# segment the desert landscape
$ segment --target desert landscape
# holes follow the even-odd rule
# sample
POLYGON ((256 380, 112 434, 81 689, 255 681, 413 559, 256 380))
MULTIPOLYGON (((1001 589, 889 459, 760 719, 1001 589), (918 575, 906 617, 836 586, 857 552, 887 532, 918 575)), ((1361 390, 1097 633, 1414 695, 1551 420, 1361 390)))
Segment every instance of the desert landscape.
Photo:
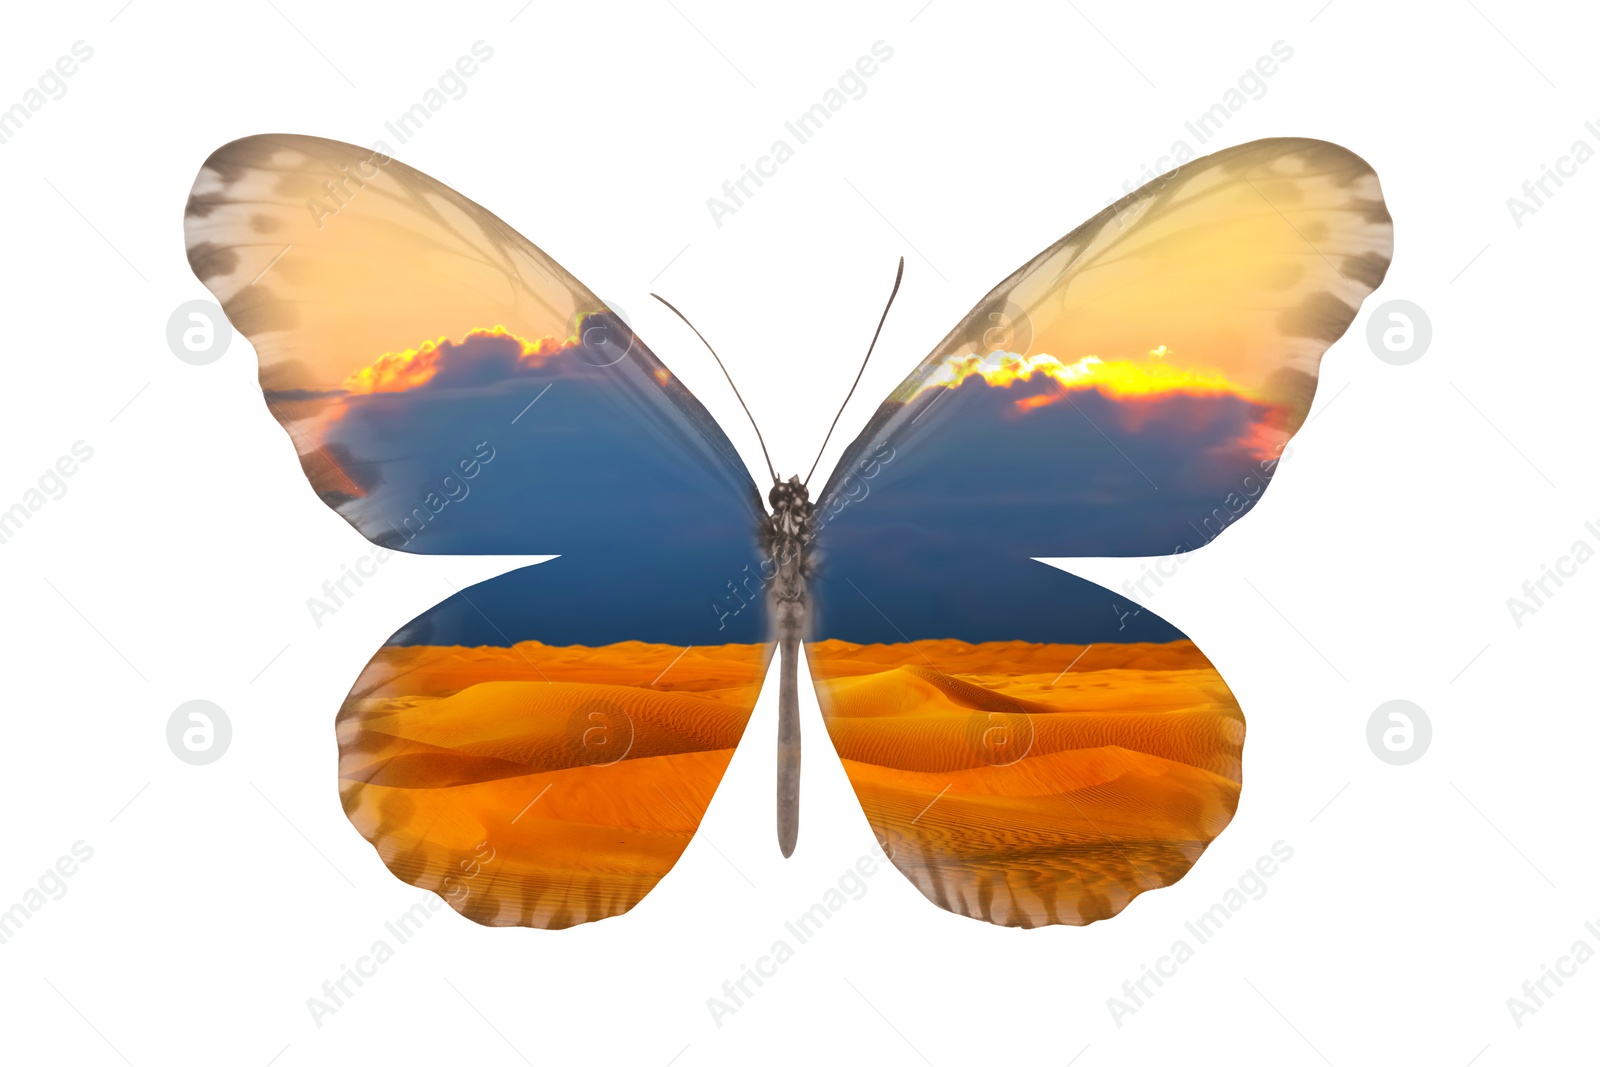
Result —
POLYGON ((436 892, 462 914, 482 924, 562 928, 628 911, 670 870, 692 838, 748 720, 765 671, 765 645, 692 647, 627 642, 601 647, 553 647, 530 641, 507 647, 386 646, 367 666, 338 715, 341 797, 348 817, 398 878, 436 892))
MULTIPOLYGON (((1089 646, 941 641, 863 646, 829 640, 807 646, 827 729, 872 826, 900 870, 941 908, 1004 925, 1083 924, 1116 914, 1138 893, 1177 881, 1230 819, 1237 805, 1244 724, 1235 702, 1211 664, 1188 642, 1089 646)), ((627 642, 601 647, 549 646, 529 641, 510 647, 386 646, 368 665, 339 713, 340 790, 347 815, 397 877, 432 891, 480 924, 561 928, 630 910, 671 868, 690 842, 746 726, 767 666, 765 645, 693 647, 627 642)))
POLYGON ((827 727, 869 821, 896 865, 929 899, 948 910, 1002 925, 1086 924, 1116 914, 1140 893, 1178 880, 1230 820, 1238 803, 1244 720, 1221 677, 1192 643, 1073 645, 938 640, 864 646, 829 640, 807 646, 827 727))

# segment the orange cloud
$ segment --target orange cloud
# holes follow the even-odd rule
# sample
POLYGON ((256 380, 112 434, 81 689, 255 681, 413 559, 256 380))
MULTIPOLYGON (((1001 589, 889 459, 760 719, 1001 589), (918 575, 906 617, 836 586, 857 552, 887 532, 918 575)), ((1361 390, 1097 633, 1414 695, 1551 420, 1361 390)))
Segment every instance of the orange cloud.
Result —
POLYGON ((1273 460, 1281 456, 1285 445, 1292 433, 1285 427, 1279 409, 1273 409, 1267 417, 1252 423, 1235 444, 1252 457, 1263 460, 1273 460))
POLYGON ((441 363, 451 350, 466 345, 476 339, 512 339, 520 345, 519 368, 538 368, 547 359, 574 346, 577 339, 542 338, 531 342, 509 331, 501 324, 486 328, 473 328, 458 343, 442 337, 422 343, 420 347, 382 354, 374 362, 350 375, 343 382, 344 389, 353 394, 400 392, 420 386, 432 379, 440 371, 441 363))
MULTIPOLYGON (((1167 362, 1168 349, 1164 346, 1150 350, 1147 361, 1105 360, 1090 354, 1070 364, 1048 354, 1014 357, 981 357, 974 353, 949 358, 923 388, 957 388, 970 378, 977 377, 990 386, 1003 387, 1048 377, 1066 390, 1095 388, 1114 398, 1145 397, 1173 393, 1196 395, 1230 394, 1253 399, 1252 393, 1219 373, 1178 367, 1167 362)), ((1065 397, 1060 391, 1021 398, 1015 403, 1019 410, 1026 411, 1053 404, 1065 397)))

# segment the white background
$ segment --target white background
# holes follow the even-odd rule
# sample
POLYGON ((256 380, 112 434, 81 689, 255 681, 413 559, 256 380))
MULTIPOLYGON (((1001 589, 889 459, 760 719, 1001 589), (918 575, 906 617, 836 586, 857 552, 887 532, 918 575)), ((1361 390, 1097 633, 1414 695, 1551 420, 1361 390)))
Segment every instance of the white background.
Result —
MULTIPOLYGON (((6 351, 0 510, 17 502, 78 439, 95 454, 0 552, 7 671, 0 910, 12 905, 80 839, 94 854, 0 951, 0 1047, 12 1062, 191 1063, 1022 1063, 1502 1064, 1590 1060, 1600 961, 1586 965, 1518 1027, 1505 1002, 1600 922, 1594 828, 1596 563, 1516 626, 1505 603, 1600 520, 1593 484, 1595 161, 1517 227, 1505 203, 1597 121, 1593 14, 1524 2, 1135 5, 804 4, 778 9, 731 3, 363 5, 106 1, 9 9, 0 49, 0 108, 14 103, 79 39, 94 55, 0 151, 6 351), (761 468, 752 433, 699 343, 647 295, 653 287, 684 309, 726 357, 784 473, 804 469, 853 374, 902 253, 907 281, 832 452, 853 436, 878 401, 990 286, 1121 192, 1280 39, 1294 54, 1206 149, 1286 133, 1339 141, 1375 165, 1396 222, 1389 278, 1324 362, 1315 412, 1263 507, 1185 566, 1150 604, 1201 644, 1240 698, 1250 725, 1239 816, 1184 880, 1089 928, 1005 930, 941 912, 888 869, 719 1028, 706 1005, 873 844, 807 694, 803 833, 794 859, 779 859, 770 809, 775 696, 769 688, 696 840, 669 878, 629 915, 561 933, 483 928, 444 910, 319 1028, 305 1005, 420 895, 391 876, 339 811, 332 716, 355 674, 386 635, 450 591, 516 565, 511 558, 397 558, 319 630, 304 603, 366 544, 307 490, 288 440, 262 406, 246 341, 208 367, 180 363, 163 336, 172 309, 205 293, 183 259, 181 211, 198 164, 219 144, 250 133, 295 131, 370 145, 480 38, 494 56, 397 156, 488 206, 618 306, 761 468), (720 229, 705 204, 881 39, 894 57, 720 229), (1278 840, 1294 854, 1229 924, 1119 1026, 1106 1002, 1160 957, 1278 840), (1432 348, 1408 367, 1381 363, 1363 338, 1368 314, 1384 299, 1414 300, 1433 320, 1432 348), (1433 720, 1432 749, 1409 767, 1383 764, 1366 746, 1367 717, 1391 698, 1415 700, 1433 720), (220 762, 193 768, 167 750, 167 716, 193 697, 225 707, 235 736, 220 762)), ((1105 559, 1074 567, 1115 589, 1140 561, 1105 559)))

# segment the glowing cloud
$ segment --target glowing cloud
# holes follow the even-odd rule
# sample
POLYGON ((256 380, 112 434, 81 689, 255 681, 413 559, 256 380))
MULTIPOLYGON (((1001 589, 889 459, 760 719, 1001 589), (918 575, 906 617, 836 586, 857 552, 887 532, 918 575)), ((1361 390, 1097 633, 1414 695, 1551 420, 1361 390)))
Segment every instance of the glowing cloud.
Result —
MULTIPOLYGON (((1052 380, 1067 390, 1093 388, 1115 398, 1144 397, 1173 393, 1208 395, 1229 394, 1252 399, 1252 393, 1219 373, 1177 367, 1166 362, 1169 351, 1164 345, 1149 351, 1148 361, 1106 360, 1090 354, 1070 364, 1050 355, 1012 356, 998 353, 985 358, 973 353, 949 358, 923 388, 957 388, 974 376, 991 386, 1007 388, 1016 383, 1044 379, 1052 380)), ((1052 404, 1064 398, 1064 393, 1054 392, 1024 397, 1015 402, 1018 410, 1026 411, 1052 404)))
POLYGON ((350 394, 398 392, 422 386, 435 378, 454 353, 469 356, 487 342, 498 348, 511 341, 516 345, 514 369, 532 369, 541 366, 545 360, 575 346, 576 339, 541 338, 536 341, 530 341, 506 330, 504 326, 497 326, 471 329, 458 343, 443 337, 425 342, 416 348, 384 353, 369 365, 348 376, 342 384, 350 394))
POLYGON ((1234 447, 1257 459, 1274 461, 1281 457, 1286 443, 1291 435, 1278 419, 1265 419, 1252 423, 1241 437, 1234 443, 1234 447))

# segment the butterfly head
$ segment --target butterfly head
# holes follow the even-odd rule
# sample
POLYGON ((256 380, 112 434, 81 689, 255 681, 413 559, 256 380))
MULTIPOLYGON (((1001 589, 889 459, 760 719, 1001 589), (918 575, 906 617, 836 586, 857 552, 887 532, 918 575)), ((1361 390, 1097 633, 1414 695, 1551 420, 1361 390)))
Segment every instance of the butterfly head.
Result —
POLYGON ((809 510, 810 499, 807 487, 802 483, 797 475, 793 475, 786 481, 775 482, 769 493, 769 502, 775 515, 785 512, 803 512, 809 510))

